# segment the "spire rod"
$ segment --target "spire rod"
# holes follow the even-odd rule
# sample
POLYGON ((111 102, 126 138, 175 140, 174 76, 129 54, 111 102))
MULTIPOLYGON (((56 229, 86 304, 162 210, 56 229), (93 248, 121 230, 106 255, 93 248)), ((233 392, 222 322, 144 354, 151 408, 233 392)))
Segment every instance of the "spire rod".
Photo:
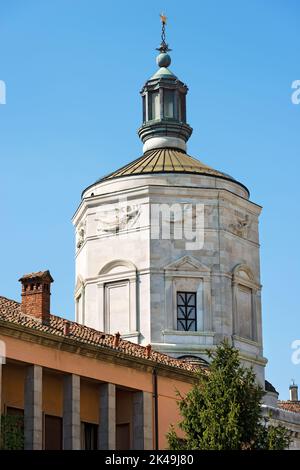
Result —
POLYGON ((160 16, 161 21, 162 25, 161 39, 161 43, 159 48, 155 48, 162 53, 166 53, 169 51, 171 51, 171 49, 169 49, 168 45, 166 42, 166 36, 165 27, 167 22, 167 18, 164 13, 161 13, 160 16))

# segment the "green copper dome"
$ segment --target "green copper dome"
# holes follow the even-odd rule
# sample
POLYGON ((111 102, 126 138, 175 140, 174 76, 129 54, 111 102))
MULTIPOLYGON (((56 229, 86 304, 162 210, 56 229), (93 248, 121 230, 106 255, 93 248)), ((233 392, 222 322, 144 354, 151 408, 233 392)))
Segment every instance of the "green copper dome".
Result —
POLYGON ((166 67, 160 67, 156 72, 151 78, 150 80, 153 80, 159 78, 167 78, 172 77, 176 78, 176 76, 166 67))

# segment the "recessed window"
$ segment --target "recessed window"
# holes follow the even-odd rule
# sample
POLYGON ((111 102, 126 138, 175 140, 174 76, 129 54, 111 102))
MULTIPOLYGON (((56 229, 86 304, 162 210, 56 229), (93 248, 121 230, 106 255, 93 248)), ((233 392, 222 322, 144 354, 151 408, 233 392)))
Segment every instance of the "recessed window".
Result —
POLYGON ((177 330, 182 331, 197 331, 196 305, 196 292, 177 292, 177 330))
POLYGON ((174 118, 174 92, 171 90, 166 90, 165 88, 164 93, 164 117, 169 118, 174 118))
POLYGON ((62 450, 62 444, 63 434, 62 436, 63 428, 63 421, 61 417, 54 416, 50 415, 45 415, 44 428, 44 446, 45 450, 62 450))
POLYGON ((180 93, 179 96, 179 120, 182 122, 186 122, 186 98, 184 94, 180 93))
POLYGON ((130 448, 130 424, 128 423, 123 423, 121 424, 117 424, 116 427, 116 449, 119 450, 129 450, 130 448))
POLYGON ((98 448, 98 427, 96 424, 84 422, 81 422, 81 446, 83 450, 97 450, 98 448))
POLYGON ((149 120, 156 120, 160 118, 160 98, 159 93, 158 91, 154 91, 149 93, 148 105, 149 107, 148 112, 149 120))
POLYGON ((146 120, 146 99, 145 94, 142 98, 143 108, 143 122, 147 121, 146 120))

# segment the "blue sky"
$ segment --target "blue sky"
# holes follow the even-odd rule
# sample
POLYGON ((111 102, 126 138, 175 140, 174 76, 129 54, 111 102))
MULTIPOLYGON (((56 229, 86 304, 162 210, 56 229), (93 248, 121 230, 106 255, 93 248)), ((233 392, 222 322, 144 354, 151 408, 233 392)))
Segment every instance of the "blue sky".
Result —
POLYGON ((107 2, 99 0, 0 0, 0 79, 6 82, 8 103, 0 106, 0 193, 1 215, 0 246, 0 295, 20 299, 20 287, 17 280, 23 273, 49 268, 55 280, 52 291, 52 312, 73 319, 74 259, 74 239, 71 218, 79 203, 81 190, 101 176, 138 157, 142 147, 136 133, 141 121, 141 103, 139 92, 144 82, 156 70, 155 57, 160 40, 159 12, 165 11, 169 19, 167 38, 172 50, 172 71, 189 85, 188 120, 194 130, 188 152, 208 164, 233 176, 248 186, 252 200, 264 207, 260 222, 261 258, 263 293, 264 352, 268 358, 267 377, 279 390, 282 398, 287 398, 291 377, 300 384, 300 366, 291 363, 291 341, 300 339, 299 276, 299 141, 300 107, 291 103, 292 82, 300 78, 299 60, 300 52, 299 32, 300 4, 297 0, 257 0, 157 1, 145 2, 135 0, 107 2))

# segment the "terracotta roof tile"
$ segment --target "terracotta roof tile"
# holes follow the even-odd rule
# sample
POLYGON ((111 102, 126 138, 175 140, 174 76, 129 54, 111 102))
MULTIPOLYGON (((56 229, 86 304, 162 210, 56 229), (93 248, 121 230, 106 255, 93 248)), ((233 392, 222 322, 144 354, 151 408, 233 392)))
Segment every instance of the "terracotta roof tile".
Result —
POLYGON ((287 400, 289 401, 278 401, 278 406, 283 409, 289 411, 293 412, 300 413, 300 401, 291 401, 287 400))
POLYGON ((131 356, 142 358, 147 360, 190 371, 194 371, 199 370, 199 366, 182 360, 176 359, 143 346, 121 339, 120 340, 117 347, 114 344, 114 335, 104 333, 83 325, 68 320, 69 326, 67 330, 67 335, 65 327, 66 319, 54 315, 50 315, 50 320, 48 324, 44 324, 38 319, 22 313, 20 303, 0 296, 0 319, 10 323, 22 326, 32 330, 43 332, 60 337, 64 337, 78 342, 106 348, 113 349, 131 356))

